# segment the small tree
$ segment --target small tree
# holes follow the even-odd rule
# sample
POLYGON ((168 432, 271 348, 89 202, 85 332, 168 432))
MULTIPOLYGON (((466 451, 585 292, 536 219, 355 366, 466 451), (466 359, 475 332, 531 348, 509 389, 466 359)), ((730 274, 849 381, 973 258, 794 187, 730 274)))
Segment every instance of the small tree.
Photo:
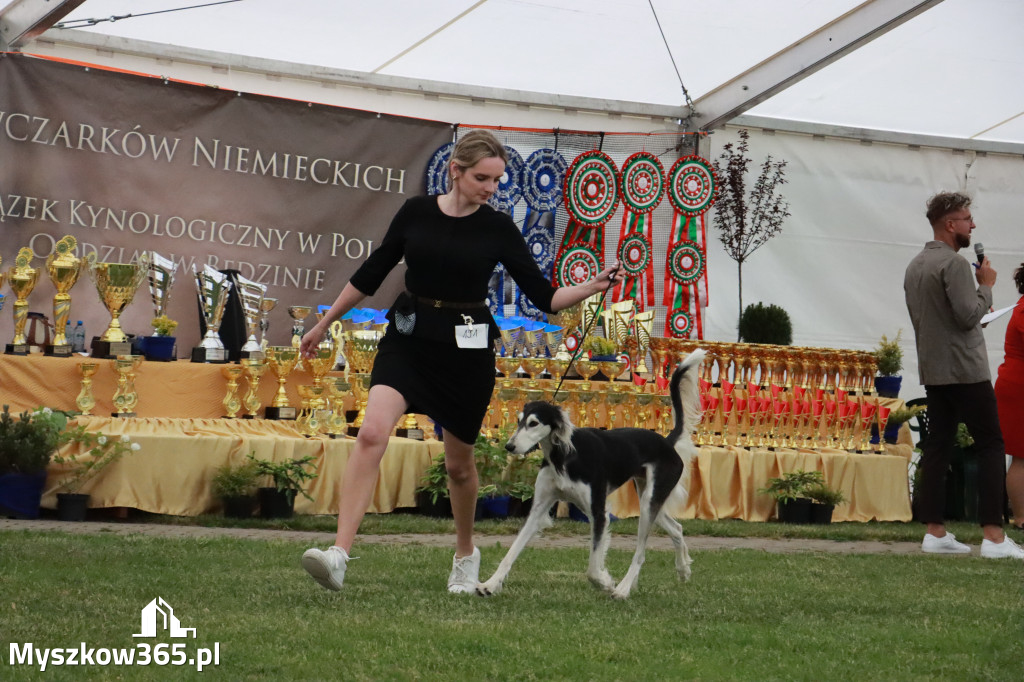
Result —
POLYGON ((760 173, 748 197, 746 190, 746 177, 751 159, 747 156, 749 131, 740 129, 738 144, 725 143, 721 156, 713 164, 719 185, 714 214, 714 223, 719 232, 719 238, 726 251, 738 265, 738 315, 743 313, 742 284, 742 266, 749 256, 767 241, 781 231, 783 220, 790 215, 788 202, 777 192, 778 186, 786 183, 784 172, 787 161, 776 161, 769 155, 762 164, 760 173))

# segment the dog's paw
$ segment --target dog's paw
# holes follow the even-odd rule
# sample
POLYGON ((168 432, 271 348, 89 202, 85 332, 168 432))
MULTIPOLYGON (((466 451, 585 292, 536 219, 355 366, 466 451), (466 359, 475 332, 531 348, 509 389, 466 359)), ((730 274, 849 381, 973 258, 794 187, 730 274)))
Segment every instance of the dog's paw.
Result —
POLYGON ((690 580, 692 573, 690 561, 682 562, 677 561, 676 567, 678 579, 683 582, 686 582, 690 580))
POLYGON ((492 596, 498 594, 501 590, 503 586, 503 582, 492 579, 486 582, 477 584, 476 593, 480 596, 492 596))
POLYGON ((596 587, 605 591, 612 591, 615 587, 615 583, 613 577, 606 571, 596 574, 588 574, 589 581, 596 587))
POLYGON ((621 584, 611 591, 610 595, 613 599, 620 600, 624 600, 629 598, 630 592, 630 586, 625 586, 621 584))

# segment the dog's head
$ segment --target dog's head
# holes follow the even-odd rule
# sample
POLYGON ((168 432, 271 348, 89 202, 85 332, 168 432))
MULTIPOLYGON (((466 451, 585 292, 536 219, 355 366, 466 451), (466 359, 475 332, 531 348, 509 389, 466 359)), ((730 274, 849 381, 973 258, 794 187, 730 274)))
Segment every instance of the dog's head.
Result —
POLYGON ((508 451, 515 454, 525 454, 546 440, 553 446, 566 450, 572 450, 571 436, 574 428, 566 412, 558 406, 542 401, 535 401, 525 404, 516 429, 505 446, 508 451))

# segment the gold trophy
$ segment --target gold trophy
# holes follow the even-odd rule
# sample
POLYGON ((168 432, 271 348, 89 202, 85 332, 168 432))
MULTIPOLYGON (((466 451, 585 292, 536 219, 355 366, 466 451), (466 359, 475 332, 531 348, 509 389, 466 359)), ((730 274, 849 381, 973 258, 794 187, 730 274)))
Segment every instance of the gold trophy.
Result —
POLYGON ((57 292, 53 301, 55 333, 53 343, 45 346, 44 351, 47 356, 70 357, 72 353, 72 347, 65 333, 66 326, 70 311, 71 299, 69 292, 77 281, 81 273, 83 261, 73 254, 78 242, 68 234, 55 243, 54 252, 47 257, 46 264, 48 274, 57 292))
POLYGON ((95 405, 96 401, 92 392, 92 378, 98 369, 99 365, 96 361, 84 361, 79 364, 79 370, 82 376, 80 392, 76 399, 76 406, 83 416, 90 416, 91 410, 95 405))
POLYGON ((227 390, 222 403, 225 408, 226 413, 225 418, 230 419, 235 419, 242 406, 242 401, 238 395, 238 390, 239 380, 245 368, 239 365, 232 365, 222 367, 222 374, 227 381, 227 390))
POLYGON ((636 342, 636 358, 631 358, 634 373, 640 373, 649 374, 650 372, 646 365, 646 358, 651 344, 654 316, 654 310, 649 310, 634 315, 633 321, 634 335, 636 342))
POLYGON ((193 348, 191 361, 198 363, 223 363, 228 361, 227 352, 218 333, 223 319, 224 311, 232 285, 229 276, 205 264, 202 270, 194 270, 197 287, 198 298, 206 328, 205 336, 197 347, 193 348))
POLYGON ((329 414, 326 420, 327 424, 327 433, 330 438, 339 438, 344 436, 347 428, 344 407, 344 397, 352 386, 342 377, 326 377, 325 383, 329 414))
POLYGON ((370 372, 372 368, 381 334, 378 330, 349 330, 344 332, 347 364, 348 371, 354 372, 355 376, 349 377, 357 403, 357 413, 348 430, 348 435, 356 437, 364 419, 370 381, 370 372))
POLYGON ((13 312, 15 331, 13 342, 6 345, 5 354, 27 355, 29 351, 25 335, 25 329, 28 313, 28 305, 27 298, 33 290, 38 280, 39 270, 31 267, 32 251, 29 247, 22 247, 16 256, 15 265, 8 270, 8 282, 17 299, 13 305, 13 312))
POLYGON ((236 274, 233 278, 233 284, 241 302, 248 337, 245 343, 241 348, 241 358, 256 357, 262 357, 263 351, 261 344, 257 341, 256 332, 261 318, 261 314, 267 286, 248 279, 236 274))
POLYGON ((149 258, 145 253, 141 254, 136 263, 115 263, 97 262, 95 253, 90 253, 86 258, 88 272, 99 294, 101 300, 111 315, 111 322, 103 333, 92 345, 92 356, 100 358, 112 358, 131 355, 131 344, 120 326, 119 318, 123 311, 133 300, 137 290, 147 274, 149 258))
POLYGON ((264 297, 260 309, 260 320, 259 325, 261 336, 260 344, 261 350, 265 350, 268 344, 266 336, 269 329, 269 314, 275 307, 277 303, 277 299, 264 297))
POLYGON ((135 381, 136 373, 142 362, 144 356, 138 355, 122 355, 112 360, 111 363, 118 377, 116 390, 111 403, 118 410, 110 416, 129 418, 137 416, 134 410, 138 403, 138 395, 135 389, 135 381))
POLYGON ((291 342, 292 346, 298 348, 304 333, 304 320, 312 311, 311 306, 288 306, 288 315, 293 318, 292 337, 291 342))
POLYGON ((572 306, 561 310, 548 316, 549 322, 562 328, 561 333, 561 342, 557 344, 557 348, 552 345, 550 350, 552 357, 562 360, 568 360, 572 357, 566 345, 566 340, 573 336, 579 329, 581 324, 583 303, 577 303, 572 306))
POLYGON ((242 417, 250 419, 256 418, 261 404, 258 395, 258 388, 261 377, 266 369, 266 365, 263 359, 251 358, 242 358, 240 362, 247 380, 248 388, 242 400, 243 405, 248 413, 242 417))
POLYGON ((284 419, 293 420, 297 417, 296 408, 290 405, 285 387, 288 375, 293 371, 298 361, 298 350, 290 346, 268 346, 265 352, 266 363, 277 378, 278 388, 271 405, 265 408, 265 418, 279 420, 284 419))

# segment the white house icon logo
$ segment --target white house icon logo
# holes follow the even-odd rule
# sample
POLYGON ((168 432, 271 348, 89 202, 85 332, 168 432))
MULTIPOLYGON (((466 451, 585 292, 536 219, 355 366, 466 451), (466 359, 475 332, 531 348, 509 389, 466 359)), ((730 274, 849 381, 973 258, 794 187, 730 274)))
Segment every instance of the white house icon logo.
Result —
POLYGON ((187 638, 191 632, 192 639, 196 637, 196 628, 182 628, 178 618, 174 616, 172 607, 161 597, 157 597, 141 610, 141 633, 132 635, 135 637, 156 637, 158 628, 162 626, 162 630, 167 630, 171 638, 187 638))

